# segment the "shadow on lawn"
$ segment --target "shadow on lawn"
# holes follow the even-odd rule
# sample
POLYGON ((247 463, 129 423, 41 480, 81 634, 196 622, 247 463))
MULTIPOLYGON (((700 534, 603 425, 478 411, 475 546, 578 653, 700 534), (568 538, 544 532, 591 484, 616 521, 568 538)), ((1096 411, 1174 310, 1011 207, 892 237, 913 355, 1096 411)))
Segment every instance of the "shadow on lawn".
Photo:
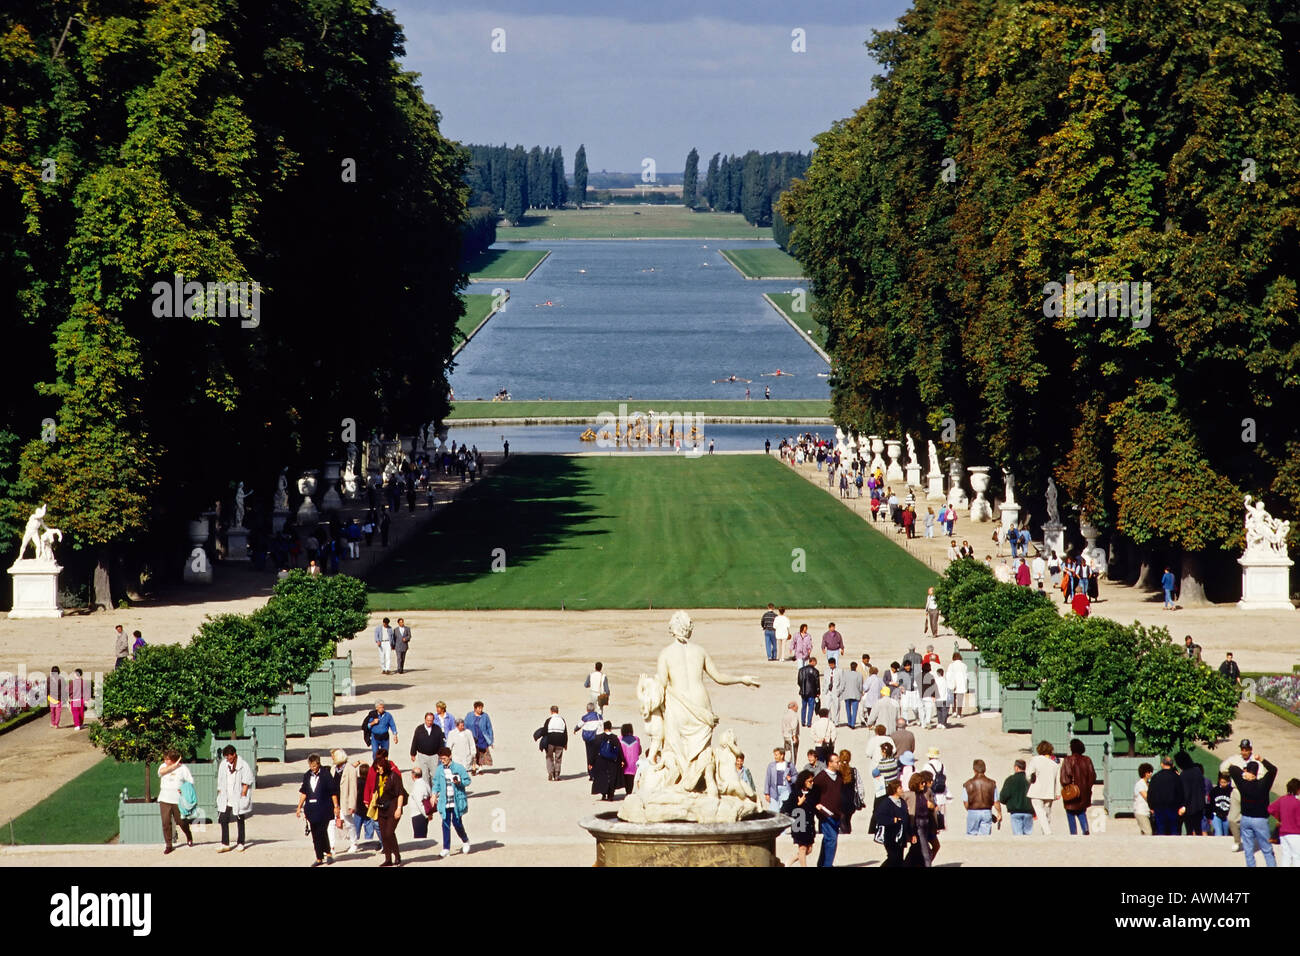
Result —
POLYGON ((583 475, 577 459, 557 456, 527 456, 512 459, 491 476, 464 493, 438 516, 428 531, 409 540, 378 570, 370 586, 372 591, 404 594, 428 585, 467 583, 491 573, 495 549, 503 549, 508 567, 520 567, 562 544, 567 537, 608 533, 581 530, 580 525, 602 517, 580 499, 590 491, 590 483, 583 475))

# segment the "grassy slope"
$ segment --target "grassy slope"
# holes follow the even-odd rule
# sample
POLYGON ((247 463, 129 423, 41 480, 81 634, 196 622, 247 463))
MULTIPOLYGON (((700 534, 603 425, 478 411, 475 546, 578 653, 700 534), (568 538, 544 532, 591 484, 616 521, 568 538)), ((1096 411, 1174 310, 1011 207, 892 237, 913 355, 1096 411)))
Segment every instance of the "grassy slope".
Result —
POLYGON ((779 248, 759 248, 757 249, 733 249, 721 250, 723 255, 747 278, 757 279, 766 277, 781 278, 802 277, 802 267, 795 259, 779 248))
POLYGON ((394 609, 540 608, 723 607, 759 606, 771 599, 798 607, 913 606, 937 578, 931 571, 866 526, 848 510, 772 458, 730 456, 698 459, 626 459, 526 456, 511 461, 507 469, 458 500, 426 536, 412 540, 378 574, 371 586, 371 605, 394 609), (494 548, 506 551, 506 571, 489 571, 494 548), (792 571, 794 548, 806 551, 806 574, 792 571))
POLYGON ((568 239, 653 238, 661 239, 682 238, 771 239, 771 228, 755 228, 746 223, 741 215, 732 213, 693 213, 683 207, 663 206, 616 206, 577 210, 556 210, 545 214, 538 212, 525 216, 523 225, 517 227, 498 225, 497 241, 568 239))
POLYGON ((468 337, 491 311, 494 297, 492 294, 462 294, 466 305, 465 314, 457 321, 457 328, 460 338, 468 337))
POLYGON ((471 280, 483 280, 520 281, 548 254, 548 250, 524 249, 512 249, 504 250, 488 249, 469 264, 468 275, 471 280))
MULTIPOLYGON (((641 399, 625 401, 629 414, 634 411, 647 412, 651 409, 668 413, 696 413, 708 416, 756 416, 819 418, 829 417, 830 403, 825 400, 698 400, 641 399)), ((589 417, 594 422, 597 415, 604 411, 618 415, 620 402, 612 400, 591 400, 587 401, 513 401, 507 402, 461 401, 453 409, 447 420, 482 418, 500 418, 589 417)))
POLYGON ((794 297, 793 293, 776 293, 768 292, 768 297, 775 303, 782 313, 792 320, 801 328, 809 332, 810 336, 824 349, 826 342, 826 328, 816 321, 812 310, 813 302, 811 294, 807 294, 804 304, 806 309, 801 312, 795 312, 792 306, 794 297))
MULTIPOLYGON (((142 797, 144 793, 144 767, 139 764, 120 764, 106 757, 13 820, 14 839, 20 844, 104 844, 118 835, 119 827, 117 812, 119 795, 125 787, 131 797, 142 797)), ((155 766, 151 793, 156 798, 159 792, 155 766)), ((7 842, 9 835, 6 831, 2 839, 7 842)))

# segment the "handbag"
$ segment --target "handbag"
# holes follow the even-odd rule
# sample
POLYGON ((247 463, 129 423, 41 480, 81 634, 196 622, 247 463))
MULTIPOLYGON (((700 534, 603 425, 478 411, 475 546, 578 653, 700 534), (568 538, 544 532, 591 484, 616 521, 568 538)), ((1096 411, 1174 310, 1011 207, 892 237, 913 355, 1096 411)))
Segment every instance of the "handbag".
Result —
POLYGON ((885 837, 885 827, 883 824, 877 826, 873 835, 873 841, 878 844, 883 844, 886 842, 885 837))
POLYGON ((430 797, 425 797, 422 801, 422 808, 426 817, 431 817, 435 811, 432 803, 430 797))
POLYGON ((378 820, 379 814, 379 806, 378 808, 379 799, 377 793, 373 793, 366 812, 366 817, 371 820, 378 820))
POLYGON ((1064 802, 1071 802, 1078 799, 1081 795, 1081 788, 1075 784, 1071 783, 1063 785, 1061 792, 1061 796, 1064 802))

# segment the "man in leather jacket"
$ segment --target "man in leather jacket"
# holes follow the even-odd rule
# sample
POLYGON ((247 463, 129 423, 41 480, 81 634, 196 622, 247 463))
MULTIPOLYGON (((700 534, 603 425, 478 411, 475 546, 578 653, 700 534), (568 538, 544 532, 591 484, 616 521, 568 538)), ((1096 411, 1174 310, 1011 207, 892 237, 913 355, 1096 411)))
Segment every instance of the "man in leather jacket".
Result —
POLYGON ((821 691, 821 678, 816 666, 816 658, 809 658, 807 664, 799 670, 797 677, 798 688, 802 703, 800 717, 802 726, 811 727, 816 711, 821 691))

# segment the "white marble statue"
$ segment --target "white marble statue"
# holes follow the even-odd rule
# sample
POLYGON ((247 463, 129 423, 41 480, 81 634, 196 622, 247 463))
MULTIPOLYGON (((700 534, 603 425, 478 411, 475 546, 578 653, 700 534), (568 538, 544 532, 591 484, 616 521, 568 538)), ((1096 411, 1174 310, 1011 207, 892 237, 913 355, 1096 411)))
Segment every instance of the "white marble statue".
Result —
POLYGON ((1265 555, 1274 555, 1287 556, 1287 546, 1286 541, 1290 528, 1290 521, 1279 521, 1267 513, 1262 500, 1255 500, 1252 506, 1253 496, 1247 494, 1244 499, 1245 510, 1246 556, 1265 555))
POLYGON ((1012 473, 1009 469, 1004 467, 1002 471, 1004 478, 1005 500, 1005 504, 1009 506, 1013 506, 1017 504, 1014 493, 1014 477, 1012 473))
POLYGON ((735 754, 739 752, 733 732, 726 731, 713 740, 719 718, 712 710, 704 676, 721 685, 742 684, 758 688, 758 682, 751 676, 732 677, 719 672, 707 652, 690 642, 693 626, 685 611, 674 612, 668 630, 675 640, 659 654, 656 675, 641 675, 637 687, 647 740, 645 756, 634 791, 623 802, 618 816, 625 821, 645 823, 680 821, 707 823, 733 822, 762 812, 756 794, 744 786, 734 772, 735 754))
POLYGON ((913 465, 917 463, 916 452, 914 441, 910 433, 905 433, 908 465, 913 465))
POLYGON ((1058 507, 1058 492, 1053 478, 1049 476, 1047 483, 1046 498, 1046 505, 1048 522, 1054 526, 1060 523, 1058 507))
POLYGON ((278 511, 287 511, 289 508, 287 466, 281 472, 277 480, 277 488, 274 497, 274 509, 278 511))
POLYGON ((54 564, 53 540, 62 540, 62 530, 45 526, 44 519, 47 512, 47 506, 43 504, 36 508, 27 521, 20 545, 18 560, 23 561, 29 542, 33 550, 33 558, 27 559, 45 564, 54 564))
POLYGON ((932 440, 928 440, 927 445, 929 464, 928 477, 942 477, 942 473, 939 467, 938 461, 939 461, 935 444, 932 440))
POLYGON ((243 482, 239 481, 234 496, 234 527, 239 528, 244 528, 245 508, 245 499, 253 494, 245 491, 243 482))

